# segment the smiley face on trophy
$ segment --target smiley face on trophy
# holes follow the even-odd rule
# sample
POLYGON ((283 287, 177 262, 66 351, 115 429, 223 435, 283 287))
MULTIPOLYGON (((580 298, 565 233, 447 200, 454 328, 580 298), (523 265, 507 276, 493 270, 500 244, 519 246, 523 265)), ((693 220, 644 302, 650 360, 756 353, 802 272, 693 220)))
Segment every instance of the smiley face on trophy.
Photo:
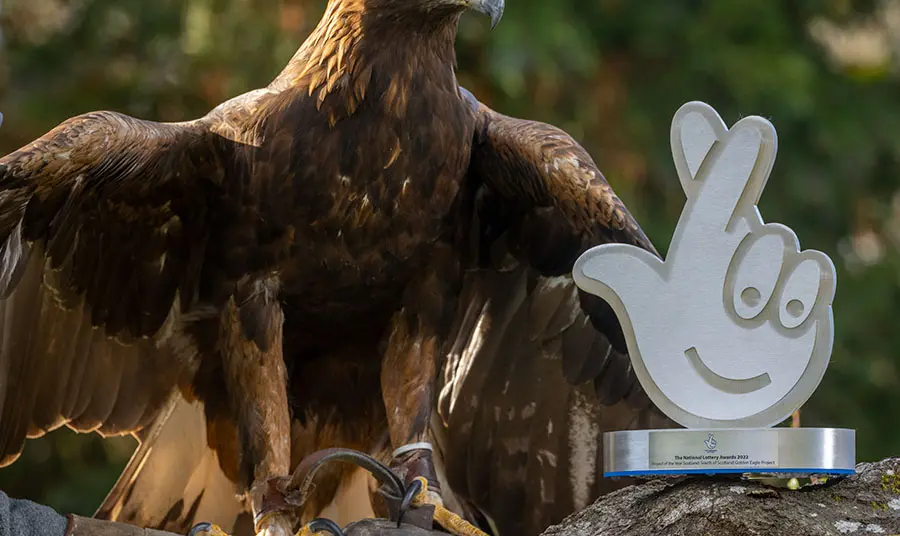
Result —
POLYGON ((764 223, 756 206, 775 162, 777 139, 773 124, 759 117, 745 117, 729 130, 716 111, 704 103, 692 102, 679 109, 672 124, 671 141, 677 172, 687 200, 664 261, 637 247, 611 243, 588 250, 576 263, 573 274, 579 287, 610 302, 622 324, 632 362, 638 378, 653 402, 672 419, 688 428, 767 427, 781 422, 808 399, 821 381, 830 359, 833 337, 832 303, 836 284, 835 266, 823 252, 801 251, 797 235, 784 225, 764 223))

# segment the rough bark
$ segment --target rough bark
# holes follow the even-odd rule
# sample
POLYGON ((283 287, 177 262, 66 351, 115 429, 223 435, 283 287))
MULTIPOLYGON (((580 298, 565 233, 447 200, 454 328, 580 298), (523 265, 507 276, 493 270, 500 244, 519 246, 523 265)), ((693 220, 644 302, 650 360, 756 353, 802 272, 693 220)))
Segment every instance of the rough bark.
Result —
POLYGON ((687 477, 656 480, 629 487, 607 495, 583 511, 567 518, 562 524, 549 528, 542 536, 634 536, 645 535, 712 536, 779 535, 802 536, 868 534, 900 535, 900 457, 876 463, 859 464, 856 476, 829 480, 823 484, 805 486, 796 491, 770 486, 761 482, 719 477, 687 477))
POLYGON ((398 528, 396 522, 384 520, 374 520, 370 519, 354 523, 344 529, 346 536, 446 536, 446 534, 422 529, 414 526, 404 524, 402 528, 398 528))

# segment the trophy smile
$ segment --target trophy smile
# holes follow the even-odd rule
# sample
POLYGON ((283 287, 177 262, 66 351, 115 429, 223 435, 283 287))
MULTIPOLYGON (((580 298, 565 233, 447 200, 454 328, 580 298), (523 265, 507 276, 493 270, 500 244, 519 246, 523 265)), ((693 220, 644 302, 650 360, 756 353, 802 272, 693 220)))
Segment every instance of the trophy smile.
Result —
POLYGON ((770 375, 766 373, 761 374, 748 379, 733 379, 722 376, 711 370, 703 361, 700 357, 696 347, 692 347, 684 351, 686 357, 693 367, 707 384, 721 391, 732 394, 748 394, 757 391, 766 387, 772 383, 770 375))

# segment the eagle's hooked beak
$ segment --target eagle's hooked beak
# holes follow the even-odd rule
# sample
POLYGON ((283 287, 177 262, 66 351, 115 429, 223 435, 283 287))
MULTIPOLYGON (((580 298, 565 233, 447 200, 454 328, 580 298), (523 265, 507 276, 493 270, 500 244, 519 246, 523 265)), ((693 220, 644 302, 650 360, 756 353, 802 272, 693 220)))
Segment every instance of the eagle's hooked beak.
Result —
POLYGON ((491 28, 494 29, 499 23, 503 15, 505 4, 505 0, 469 0, 470 8, 485 14, 491 18, 491 28))

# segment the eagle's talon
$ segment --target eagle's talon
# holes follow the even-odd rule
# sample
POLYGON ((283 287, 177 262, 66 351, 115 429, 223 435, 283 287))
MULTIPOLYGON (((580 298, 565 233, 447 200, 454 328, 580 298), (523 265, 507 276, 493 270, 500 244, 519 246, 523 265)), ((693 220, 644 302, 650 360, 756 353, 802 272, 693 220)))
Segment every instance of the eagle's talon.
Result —
POLYGON ((307 524, 298 532, 296 536, 314 536, 325 533, 330 534, 333 536, 345 536, 345 534, 341 528, 334 522, 328 519, 318 518, 311 521, 307 524))
POLYGON ((256 536, 290 536, 293 534, 292 523, 284 513, 277 511, 273 511, 261 516, 260 515, 255 525, 255 532, 256 536))
POLYGON ((458 536, 488 536, 485 532, 460 516, 444 507, 439 495, 437 502, 433 498, 435 495, 428 489, 429 485, 426 478, 422 477, 415 478, 420 484, 418 487, 418 493, 413 497, 412 504, 417 507, 433 507, 433 518, 436 525, 439 525, 451 534, 458 536))
POLYGON ((295 525, 294 506, 288 503, 284 490, 287 479, 286 477, 276 477, 259 481, 251 488, 250 493, 251 500, 255 514, 254 519, 254 531, 257 536, 291 536, 295 525))
POLYGON ((397 512, 398 522, 405 522, 431 531, 434 521, 434 515, 437 508, 443 507, 443 503, 432 457, 431 445, 426 444, 418 444, 414 446, 423 445, 427 447, 407 449, 402 447, 395 452, 391 467, 400 477, 406 486, 406 491, 402 496, 402 501, 397 512))

